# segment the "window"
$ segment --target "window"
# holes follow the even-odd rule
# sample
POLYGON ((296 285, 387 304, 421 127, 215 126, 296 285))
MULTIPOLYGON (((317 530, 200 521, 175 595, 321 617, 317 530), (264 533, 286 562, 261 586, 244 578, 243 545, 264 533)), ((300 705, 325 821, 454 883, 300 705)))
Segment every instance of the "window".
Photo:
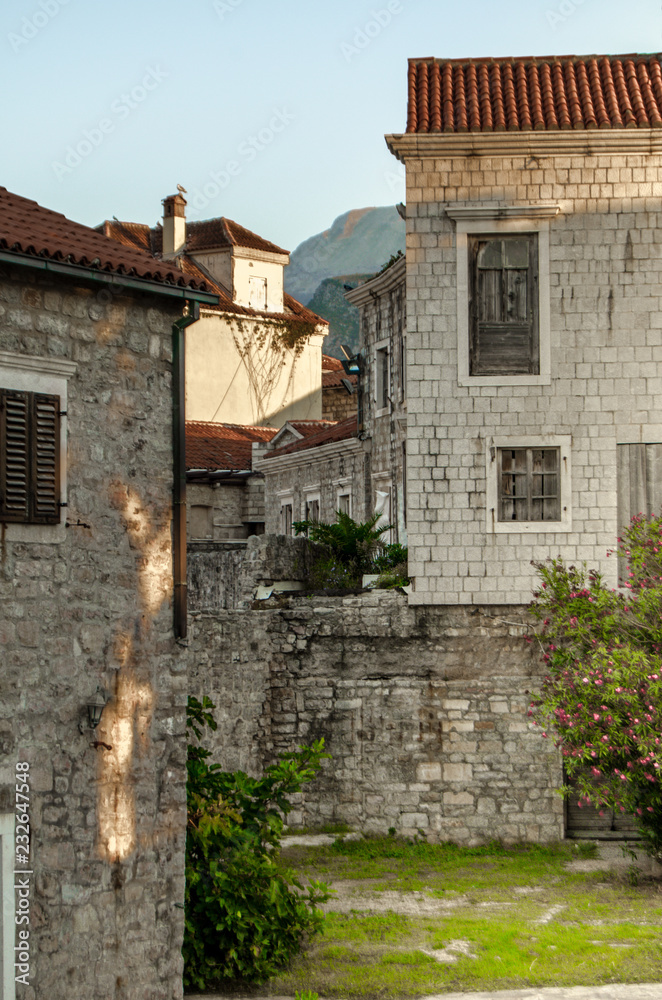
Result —
POLYGON ((267 278, 249 276, 249 307, 264 312, 267 308, 267 278))
POLYGON ((320 503, 320 497, 315 497, 313 498, 306 498, 305 507, 305 519, 312 521, 319 521, 320 503))
MULTIPOLYGON (((380 515, 375 526, 380 528, 391 524, 392 492, 392 484, 390 483, 380 483, 375 492, 375 502, 374 511, 380 515)), ((392 543, 392 531, 390 529, 382 534, 381 539, 386 545, 392 543)))
POLYGON ((190 508, 190 518, 189 529, 191 539, 211 539, 213 536, 213 511, 211 506, 193 504, 190 508))
POLYGON ((476 204, 465 206, 451 206, 445 210, 456 225, 457 275, 457 332, 458 384, 463 386, 536 385, 551 384, 550 321, 550 262, 549 239, 550 221, 559 213, 560 205, 548 204, 499 206, 491 204, 476 204))
POLYGON ((537 234, 517 234, 513 235, 471 237, 469 243, 470 279, 469 321, 470 333, 470 375, 506 375, 539 374, 538 309, 538 277, 537 273, 538 245, 537 234))
POLYGON ((536 448, 502 449, 498 451, 499 473, 499 509, 498 518, 500 522, 515 521, 558 521, 560 517, 560 495, 559 448, 536 448))
POLYGON ((51 525, 60 523, 60 476, 59 463, 60 441, 60 397, 55 395, 6 389, 0 389, 0 521, 14 523, 51 525))
POLYGON ((379 411, 387 409, 389 405, 389 356, 388 347, 384 346, 376 349, 375 354, 375 400, 376 410, 379 411))
POLYGON ((293 513, 293 502, 291 501, 281 503, 280 528, 281 534, 288 535, 292 535, 293 513))
POLYGON ((518 533, 567 532, 571 530, 571 438, 567 436, 544 435, 539 438, 505 438, 489 442, 487 449, 487 529, 489 533, 518 533))
POLYGON ((337 499, 337 510, 351 517, 351 495, 348 491, 343 493, 339 493, 337 499))

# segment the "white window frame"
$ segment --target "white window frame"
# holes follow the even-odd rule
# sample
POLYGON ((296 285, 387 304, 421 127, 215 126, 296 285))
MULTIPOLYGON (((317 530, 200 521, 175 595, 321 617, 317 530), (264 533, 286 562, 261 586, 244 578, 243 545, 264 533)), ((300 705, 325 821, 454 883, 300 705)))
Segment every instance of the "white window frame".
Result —
POLYGON ((352 479, 349 477, 332 481, 335 488, 335 499, 334 514, 339 508, 339 501, 341 496, 349 496, 349 516, 353 517, 354 500, 352 486, 352 479))
MULTIPOLYGON (((278 494, 280 502, 278 533, 285 535, 286 533, 283 529, 283 519, 284 513, 283 508, 290 505, 292 510, 292 522, 296 521, 295 512, 294 496, 292 492, 285 494, 278 494)), ((293 536, 293 529, 289 534, 293 536)))
POLYGON ((320 485, 318 484, 311 486, 304 486, 303 491, 303 496, 301 504, 301 520, 307 520, 307 505, 316 500, 317 500, 320 521, 322 516, 321 499, 321 494, 320 485))
POLYGON ((390 343, 388 339, 383 339, 375 343, 373 350, 373 368, 374 372, 373 383, 373 396, 375 404, 375 417, 380 417, 390 413, 391 403, 389 392, 391 380, 391 358, 390 343), (386 380, 387 390, 385 404, 384 406, 379 406, 379 386, 380 382, 379 375, 379 365, 378 360, 380 352, 385 352, 387 369, 386 374, 386 380))
POLYGON ((447 215, 456 222, 458 385, 463 386, 534 385, 546 385, 551 383, 550 311, 550 262, 549 235, 550 219, 559 213, 560 205, 517 206, 501 207, 490 205, 473 205, 464 207, 453 206, 446 209, 447 215), (469 237, 479 235, 488 237, 515 233, 538 234, 538 314, 539 374, 503 375, 470 375, 470 341, 469 314, 470 282, 469 237))
POLYGON ((59 396, 62 415, 60 421, 60 501, 62 505, 62 515, 59 523, 49 525, 17 522, 6 524, 5 539, 11 542, 30 542, 47 544, 62 543, 66 537, 67 469, 67 381, 76 374, 77 364, 68 360, 0 351, 0 386, 6 389, 59 396))
POLYGON ((486 452, 486 530, 488 534, 530 534, 567 533, 572 531, 572 509, 571 452, 572 438, 568 435, 539 435, 541 436, 512 437, 498 436, 487 441, 486 452), (557 521, 498 521, 499 492, 498 473, 498 458, 497 454, 499 449, 527 449, 530 448, 559 448, 560 497, 561 519, 557 521))

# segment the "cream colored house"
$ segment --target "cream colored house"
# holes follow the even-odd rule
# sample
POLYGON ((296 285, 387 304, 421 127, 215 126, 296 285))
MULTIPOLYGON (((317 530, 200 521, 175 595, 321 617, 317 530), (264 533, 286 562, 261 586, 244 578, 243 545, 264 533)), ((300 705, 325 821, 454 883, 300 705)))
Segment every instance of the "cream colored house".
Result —
POLYGON ((322 346, 329 324, 283 292, 283 271, 289 260, 288 252, 224 217, 189 223, 185 220, 186 202, 181 193, 163 199, 163 224, 152 229, 145 225, 107 220, 102 227, 104 234, 127 245, 141 247, 193 277, 203 280, 219 294, 220 306, 202 309, 199 322, 188 331, 186 345, 186 416, 189 421, 281 427, 287 420, 318 419, 322 418, 322 346))

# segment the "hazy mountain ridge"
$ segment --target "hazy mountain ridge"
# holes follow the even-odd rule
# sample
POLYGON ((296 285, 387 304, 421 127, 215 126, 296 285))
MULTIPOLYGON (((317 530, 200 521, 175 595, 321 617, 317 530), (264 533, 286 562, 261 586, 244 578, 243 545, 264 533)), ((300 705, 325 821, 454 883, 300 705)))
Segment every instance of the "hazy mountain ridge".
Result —
POLYGON ((330 322, 329 332, 324 341, 323 352, 333 357, 342 358, 341 343, 349 346, 355 353, 359 348, 359 310, 345 299, 344 294, 348 286, 353 288, 371 277, 371 273, 365 274, 345 275, 326 279, 320 283, 308 305, 311 310, 330 322))
POLYGON ((309 305, 320 284, 327 279, 345 275, 374 274, 399 250, 405 250, 405 225, 394 206, 350 210, 338 217, 329 229, 313 236, 301 243, 290 255, 290 264, 285 270, 285 290, 305 305, 309 305))

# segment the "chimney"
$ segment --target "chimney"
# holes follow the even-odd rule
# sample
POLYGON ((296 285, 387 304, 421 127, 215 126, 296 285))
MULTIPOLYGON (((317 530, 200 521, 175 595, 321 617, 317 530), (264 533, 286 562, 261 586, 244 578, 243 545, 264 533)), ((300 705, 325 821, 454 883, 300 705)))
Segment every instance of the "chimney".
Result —
POLYGON ((185 207, 187 203, 182 194, 178 193, 167 197, 163 201, 163 239, 162 254, 164 259, 177 255, 185 247, 186 237, 186 224, 185 207))

